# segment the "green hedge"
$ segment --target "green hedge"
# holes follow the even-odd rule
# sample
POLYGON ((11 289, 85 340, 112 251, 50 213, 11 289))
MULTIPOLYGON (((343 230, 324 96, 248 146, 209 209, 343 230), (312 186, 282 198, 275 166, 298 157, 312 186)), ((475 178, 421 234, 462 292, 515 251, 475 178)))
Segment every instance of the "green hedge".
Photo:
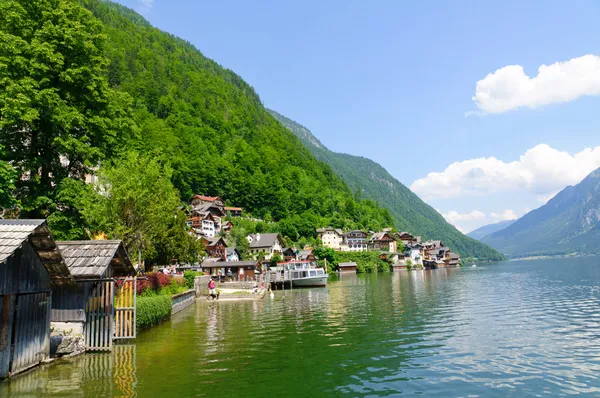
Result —
POLYGON ((136 326, 138 331, 148 328, 161 322, 167 319, 171 316, 172 308, 172 299, 170 295, 161 295, 163 296, 143 297, 137 296, 137 311, 136 326))
POLYGON ((338 258, 338 262, 348 262, 352 261, 357 263, 357 273, 383 272, 387 272, 390 271, 390 263, 380 259, 381 252, 375 251, 365 251, 361 252, 336 252, 338 258))

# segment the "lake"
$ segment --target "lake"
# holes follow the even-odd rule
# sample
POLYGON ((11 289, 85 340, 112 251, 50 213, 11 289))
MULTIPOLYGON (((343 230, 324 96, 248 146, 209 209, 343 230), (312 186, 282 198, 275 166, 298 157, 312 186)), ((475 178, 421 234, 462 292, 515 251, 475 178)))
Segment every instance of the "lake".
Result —
POLYGON ((198 396, 221 397, 244 396, 384 396, 407 395, 471 397, 567 395, 576 394, 600 396, 600 257, 578 258, 507 262, 471 268, 364 275, 344 275, 332 279, 327 288, 276 292, 275 299, 241 303, 199 303, 174 316, 172 320, 140 334, 134 345, 119 345, 113 354, 90 354, 37 369, 0 386, 0 397, 51 396, 97 397, 112 396, 198 396))

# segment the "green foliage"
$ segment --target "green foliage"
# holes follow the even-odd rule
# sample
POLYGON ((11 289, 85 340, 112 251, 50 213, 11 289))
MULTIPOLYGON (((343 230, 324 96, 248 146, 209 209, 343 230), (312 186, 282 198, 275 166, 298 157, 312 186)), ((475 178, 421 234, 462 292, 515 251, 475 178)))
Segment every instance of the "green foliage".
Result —
MULTIPOLYGON (((15 181, 17 177, 16 170, 7 162, 0 160, 0 215, 5 210, 10 209, 17 205, 17 202, 14 195, 15 191, 15 181)), ((2 146, 0 144, 0 159, 4 158, 5 153, 2 146)))
POLYGON ((99 180, 93 200, 86 201, 81 211, 94 230, 106 232, 109 236, 123 240, 126 249, 131 253, 136 253, 141 250, 143 257, 152 262, 167 263, 177 255, 180 260, 193 262, 204 252, 199 241, 187 233, 185 224, 186 216, 179 208, 180 202, 177 192, 171 182, 172 168, 156 156, 145 156, 131 151, 127 156, 111 165, 102 168, 99 173, 99 180))
POLYGON ((194 282, 196 277, 204 275, 204 273, 203 272, 199 272, 188 270, 184 272, 185 286, 189 289, 194 289, 194 282))
POLYGON ((137 296, 136 303, 137 312, 136 323, 137 330, 140 331, 160 323, 169 318, 170 318, 172 310, 172 300, 170 295, 163 295, 148 297, 142 296, 137 296))
POLYGON ((269 261, 271 267, 273 267, 277 266, 277 263, 283 261, 282 257, 278 254, 274 254, 269 261))
MULTIPOLYGON (((383 227, 394 225, 398 230, 408 231, 412 234, 419 235, 425 240, 430 239, 438 239, 463 256, 469 255, 492 261, 502 260, 503 256, 490 247, 464 235, 446 221, 440 214, 392 176, 380 165, 369 159, 362 157, 332 152, 320 143, 307 128, 269 109, 272 115, 298 137, 317 159, 328 164, 338 176, 349 185, 356 198, 367 198, 371 200, 366 202, 374 205, 378 203, 385 207, 388 213, 384 215, 384 220, 379 219, 370 226, 364 225, 358 226, 365 229, 379 230, 383 227)), ((370 209, 359 206, 353 207, 353 202, 349 202, 344 205, 346 212, 354 214, 361 220, 365 217, 371 217, 368 213, 370 209)), ((337 228, 345 227, 344 223, 340 221, 337 225, 333 222, 331 225, 337 228)))
POLYGON ((380 252, 374 251, 364 251, 360 252, 337 252, 339 262, 349 262, 354 261, 357 265, 357 273, 386 272, 390 271, 390 265, 387 261, 380 259, 380 252))
POLYGON ((173 277, 171 280, 169 285, 161 288, 158 293, 160 295, 165 295, 172 296, 176 294, 182 293, 188 290, 187 285, 187 280, 182 278, 177 278, 173 277))
POLYGON ((409 272, 412 268, 413 264, 412 265, 412 260, 408 259, 406 261, 406 268, 409 272))
POLYGON ((331 248, 329 248, 322 246, 317 246, 313 251, 313 253, 318 260, 317 264, 324 267, 326 262, 327 268, 327 272, 331 273, 335 271, 338 265, 340 256, 338 255, 342 253, 337 252, 331 248))
POLYGON ((105 37, 101 23, 77 3, 66 0, 43 0, 37 1, 5 0, 0 3, 0 114, 0 143, 6 150, 2 160, 10 162, 20 175, 29 175, 28 179, 20 179, 16 182, 17 196, 21 203, 23 217, 46 217, 53 209, 53 203, 56 191, 52 188, 69 176, 80 178, 93 166, 116 153, 137 131, 131 117, 131 102, 128 94, 110 89, 106 76, 108 61, 104 52, 105 37))

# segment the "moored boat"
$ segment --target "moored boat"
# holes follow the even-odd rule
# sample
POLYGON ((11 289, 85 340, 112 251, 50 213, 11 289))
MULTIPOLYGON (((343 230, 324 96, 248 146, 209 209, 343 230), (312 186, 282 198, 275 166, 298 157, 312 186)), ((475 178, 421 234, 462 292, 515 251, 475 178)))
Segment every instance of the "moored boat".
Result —
POLYGON ((291 261, 284 263, 279 263, 278 266, 282 266, 289 271, 289 279, 290 279, 293 287, 326 287, 329 275, 325 272, 324 268, 316 266, 316 264, 308 261, 291 261))

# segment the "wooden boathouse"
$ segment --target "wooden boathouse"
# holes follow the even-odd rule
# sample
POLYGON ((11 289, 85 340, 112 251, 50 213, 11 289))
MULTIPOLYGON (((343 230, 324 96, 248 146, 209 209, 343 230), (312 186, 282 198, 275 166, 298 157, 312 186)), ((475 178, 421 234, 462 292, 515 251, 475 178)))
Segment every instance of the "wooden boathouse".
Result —
POLYGON ((59 241, 57 244, 68 268, 76 283, 71 286, 65 286, 54 289, 52 295, 52 304, 51 319, 53 326, 72 330, 83 335, 86 351, 111 351, 114 339, 136 338, 136 314, 135 307, 136 272, 120 240, 93 240, 91 241, 59 241))
POLYGON ((52 237, 45 220, 0 220, 0 378, 5 378, 30 368, 49 358, 50 352, 50 325, 51 287, 72 285, 74 282, 52 237))
POLYGON ((357 272, 357 266, 356 262, 342 262, 338 264, 339 272, 345 274, 351 273, 356 274, 357 272))

